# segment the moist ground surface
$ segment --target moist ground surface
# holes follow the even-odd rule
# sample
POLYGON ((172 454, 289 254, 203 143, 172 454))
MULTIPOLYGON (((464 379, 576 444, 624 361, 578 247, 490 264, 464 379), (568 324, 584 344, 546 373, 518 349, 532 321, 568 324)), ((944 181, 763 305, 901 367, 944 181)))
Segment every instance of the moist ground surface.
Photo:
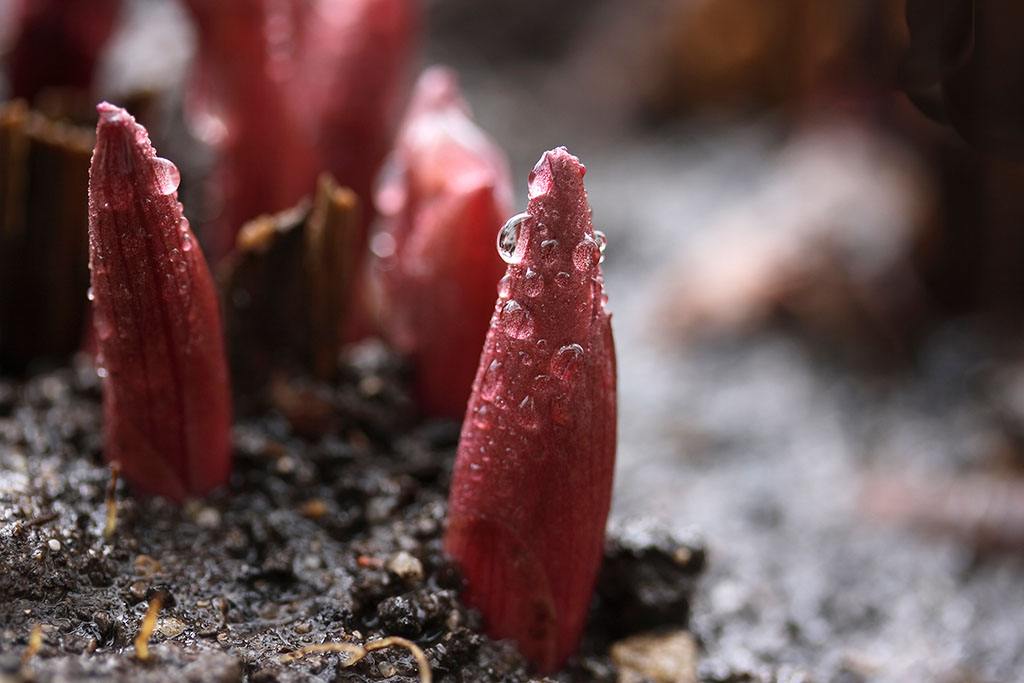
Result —
MULTIPOLYGON (((378 650, 348 669, 343 654, 316 655, 282 664, 281 655, 312 644, 336 641, 363 643, 388 635, 411 639, 425 651, 436 681, 532 681, 514 648, 481 635, 479 617, 458 602, 460 578, 441 551, 447 481, 458 433, 456 424, 414 420, 396 363, 381 347, 370 344, 349 355, 342 378, 335 385, 278 382, 268 411, 235 425, 235 470, 228 490, 178 509, 157 499, 137 500, 122 483, 117 487, 118 523, 112 538, 104 539, 105 498, 111 473, 102 461, 100 392, 90 363, 38 374, 25 381, 0 380, 0 680, 221 681, 415 681, 417 670, 411 655, 401 648, 378 650), (137 661, 133 644, 151 597, 164 595, 147 663, 137 661), (32 628, 41 626, 43 645, 24 667, 21 662, 32 628)), ((582 656, 556 680, 614 680, 614 670, 606 654, 611 640, 641 629, 685 626, 690 592, 704 559, 697 540, 681 541, 635 525, 610 541, 605 597, 596 603, 582 656), (664 561, 682 548, 686 558, 664 561), (652 594, 646 597, 635 594, 641 584, 652 594)))

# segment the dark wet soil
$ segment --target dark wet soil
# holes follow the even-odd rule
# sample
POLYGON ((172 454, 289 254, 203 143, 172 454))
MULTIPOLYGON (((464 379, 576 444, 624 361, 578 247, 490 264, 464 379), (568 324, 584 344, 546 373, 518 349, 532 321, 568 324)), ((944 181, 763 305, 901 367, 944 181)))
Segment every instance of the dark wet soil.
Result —
MULTIPOLYGON (((110 540, 104 540, 105 497, 111 474, 102 461, 100 394, 95 372, 88 362, 36 375, 23 382, 0 380, 0 680, 54 681, 418 681, 416 664, 405 649, 379 649, 349 669, 342 654, 313 655, 283 664, 280 656, 307 645, 336 641, 363 643, 384 636, 402 636, 421 646, 437 681, 534 681, 512 646, 482 636, 479 616, 459 603, 460 576, 441 550, 447 483, 459 429, 454 423, 417 422, 403 391, 400 368, 382 347, 369 344, 347 355, 343 378, 334 385, 280 382, 270 411, 235 424, 235 470, 228 490, 178 509, 159 499, 137 500, 122 482, 117 486, 118 526, 110 540), (164 595, 148 662, 137 661, 133 644, 151 597, 164 595), (32 629, 40 625, 44 644, 26 664, 22 662, 32 629)), ((581 657, 551 680, 610 681, 617 675, 607 653, 612 641, 644 630, 685 627, 693 587, 705 561, 700 540, 641 523, 622 526, 609 538, 606 572, 581 657)))

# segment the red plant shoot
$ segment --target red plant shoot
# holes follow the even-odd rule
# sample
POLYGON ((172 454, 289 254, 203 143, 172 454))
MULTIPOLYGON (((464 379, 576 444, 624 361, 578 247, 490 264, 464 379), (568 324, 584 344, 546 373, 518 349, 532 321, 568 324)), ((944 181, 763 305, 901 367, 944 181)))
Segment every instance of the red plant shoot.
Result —
POLYGON ((616 377, 614 348, 600 265, 604 237, 593 230, 583 179, 585 169, 576 157, 561 148, 545 153, 530 175, 528 211, 508 221, 499 238, 499 249, 509 268, 499 284, 499 293, 463 425, 449 500, 449 523, 444 546, 465 572, 467 602, 482 611, 490 635, 515 640, 523 653, 541 672, 557 669, 578 645, 600 563, 611 493, 616 437, 616 377))
MULTIPOLYGON (((219 160, 214 184, 222 213, 203 240, 212 246, 214 262, 230 249, 242 223, 259 215, 287 209, 312 190, 319 172, 329 170, 341 185, 354 190, 364 206, 370 207, 370 188, 390 145, 404 81, 419 24, 418 0, 185 0, 198 28, 199 49, 189 86, 188 112, 195 131, 216 149, 219 160)), ((363 253, 372 212, 365 211, 355 253, 363 253)))
MULTIPOLYGON (((409 74, 408 69, 414 55, 420 24, 420 0, 312 0, 310 14, 301 57, 306 90, 296 101, 311 117, 310 128, 315 130, 325 169, 334 175, 340 184, 354 190, 364 207, 372 207, 371 188, 391 144, 409 74)), ((361 254, 366 242, 366 230, 373 218, 372 210, 366 210, 363 217, 364 229, 356 246, 361 254)))
POLYGON ((501 150, 475 126, 452 71, 438 67, 427 70, 419 80, 410 110, 398 136, 395 149, 383 173, 377 196, 377 208, 383 219, 373 241, 376 257, 374 272, 379 292, 381 329, 390 343, 412 359, 419 407, 427 414, 460 418, 464 412, 493 306, 495 284, 504 269, 494 253, 494 231, 511 211, 512 193, 507 162, 501 150))
POLYGON ((123 475, 137 490, 180 501, 187 496, 203 494, 226 481, 230 468, 230 397, 218 304, 210 272, 177 199, 178 171, 170 161, 157 157, 146 132, 125 110, 103 102, 98 108, 97 140, 90 171, 89 196, 89 230, 91 285, 99 367, 103 382, 106 459, 120 464, 123 475))
POLYGON ((291 41, 306 19, 298 3, 261 0, 185 0, 198 28, 198 52, 188 90, 187 109, 193 130, 216 150, 218 158, 211 185, 216 191, 210 195, 221 211, 209 226, 203 226, 203 238, 214 264, 233 248, 235 236, 245 222, 257 216, 289 208, 311 191, 320 168, 311 131, 298 107, 305 106, 305 99, 294 100, 292 89, 300 74, 291 41))
POLYGON ((14 30, 13 44, 7 59, 11 96, 32 100, 46 87, 66 87, 87 91, 91 89, 96 68, 103 50, 112 32, 122 5, 121 0, 16 0, 11 11, 14 30))

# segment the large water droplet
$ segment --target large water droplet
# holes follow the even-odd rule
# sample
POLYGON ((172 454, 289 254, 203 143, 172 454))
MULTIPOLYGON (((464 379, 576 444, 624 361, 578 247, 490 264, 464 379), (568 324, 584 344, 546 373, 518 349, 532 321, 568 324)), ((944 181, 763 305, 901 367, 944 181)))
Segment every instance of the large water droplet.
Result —
POLYGON ((600 256, 600 251, 597 243, 593 238, 586 236, 574 248, 572 257, 575 268, 580 271, 587 271, 594 265, 599 262, 600 256))
POLYGON ((505 334, 515 339, 523 340, 527 339, 533 335, 535 326, 532 315, 515 300, 510 300, 504 306, 502 310, 502 324, 505 334))
POLYGON ((519 403, 516 413, 516 419, 519 424, 525 428, 533 430, 539 427, 540 422, 535 400, 532 396, 528 395, 519 403))
POLYGON ((534 297, 538 296, 543 292, 544 286, 544 281, 542 276, 538 273, 528 268, 524 276, 524 291, 528 297, 534 297))
POLYGON ((598 245, 600 256, 599 263, 603 263, 605 260, 605 253, 607 246, 607 236, 601 231, 595 229, 594 236, 598 245))
POLYGON ((531 217, 528 213, 521 213, 512 217, 503 225, 498 234, 497 239, 497 251, 504 262, 511 264, 515 264, 521 262, 522 258, 522 254, 517 252, 517 247, 519 239, 519 230, 522 223, 531 217))
POLYGON ((157 185, 157 190, 164 195, 169 195, 175 192, 178 188, 180 184, 180 175, 176 166, 169 160, 159 157, 155 157, 152 162, 157 185))
POLYGON ((563 346, 553 355, 550 366, 551 374, 563 381, 570 382, 576 377, 582 365, 584 355, 584 351, 581 345, 575 343, 563 346))
POLYGON ((503 384, 501 373, 501 363, 496 359, 491 361, 484 374, 481 387, 481 396, 486 400, 491 401, 495 398, 502 388, 503 384))
POLYGON ((542 261, 546 264, 551 264, 556 260, 558 255, 557 252, 559 244, 557 240, 551 239, 542 241, 540 245, 540 254, 542 261))
POLYGON ((94 291, 92 287, 89 287, 87 291, 87 300, 89 301, 93 301, 95 300, 95 296, 94 291))
POLYGON ((498 281, 498 293, 501 298, 506 298, 510 295, 511 287, 511 278, 507 273, 498 281))

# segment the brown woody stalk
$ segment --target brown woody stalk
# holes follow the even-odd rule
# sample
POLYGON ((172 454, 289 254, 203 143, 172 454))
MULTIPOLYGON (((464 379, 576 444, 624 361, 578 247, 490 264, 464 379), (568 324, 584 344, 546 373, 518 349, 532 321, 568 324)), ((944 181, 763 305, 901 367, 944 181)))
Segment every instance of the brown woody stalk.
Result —
POLYGON ((243 227, 238 236, 234 252, 224 261, 219 274, 224 303, 229 355, 237 394, 251 397, 261 392, 276 372, 311 372, 326 380, 335 372, 342 323, 350 296, 355 258, 354 246, 359 222, 356 195, 325 173, 319 180, 315 198, 287 211, 254 219, 243 227))
POLYGON ((0 367, 18 370, 39 357, 58 359, 76 351, 82 339, 88 282, 87 257, 87 184, 93 137, 90 131, 51 120, 28 109, 24 102, 16 101, 0 106, 0 367))

